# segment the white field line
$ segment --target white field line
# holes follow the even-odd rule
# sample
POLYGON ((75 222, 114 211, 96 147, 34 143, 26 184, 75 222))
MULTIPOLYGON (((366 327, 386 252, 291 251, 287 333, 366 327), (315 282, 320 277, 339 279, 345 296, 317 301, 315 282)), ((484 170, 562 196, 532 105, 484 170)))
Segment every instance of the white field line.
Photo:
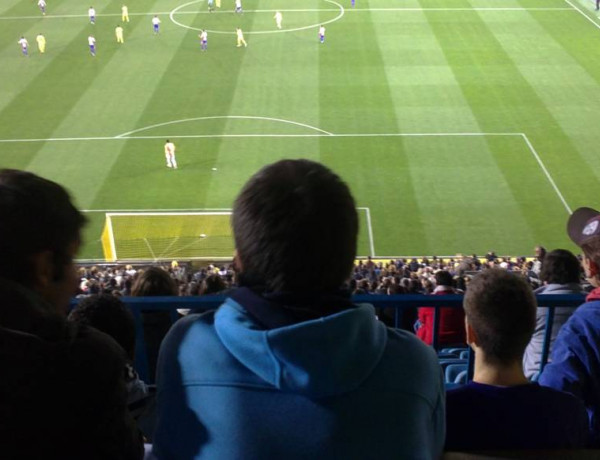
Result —
MULTIPOLYGON (((475 7, 471 8, 364 8, 344 9, 348 12, 404 12, 435 11, 448 12, 455 11, 459 12, 470 11, 569 11, 573 9, 568 7, 486 7, 475 7)), ((54 15, 50 12, 45 16, 40 15, 22 16, 0 16, 0 20, 28 20, 81 18, 89 19, 88 14, 72 14, 54 15)), ((340 9, 328 8, 321 9, 285 9, 279 10, 283 13, 322 12, 336 12, 340 9)), ((210 13, 207 11, 182 11, 177 13, 178 15, 205 14, 233 14, 233 10, 221 10, 210 13)), ((144 12, 134 13, 130 12, 128 16, 142 16, 169 15, 171 11, 161 11, 157 12, 144 12)), ((263 9, 265 10, 244 10, 244 14, 249 13, 273 13, 277 10, 263 9)), ((121 13, 106 13, 102 14, 97 14, 95 18, 104 17, 121 17, 121 13)), ((568 0, 565 1, 573 6, 568 0)))
POLYGON ((572 211, 558 187, 539 156, 537 152, 528 138, 525 133, 520 133, 523 139, 531 152, 541 168, 543 172, 548 180, 569 214, 572 214, 572 211))
POLYGON ((423 137, 476 136, 520 136, 522 133, 474 133, 470 132, 460 133, 358 133, 336 134, 318 129, 324 133, 306 134, 218 134, 194 135, 175 135, 145 136, 129 136, 99 137, 74 137, 56 138, 8 139, 0 139, 0 143, 41 142, 65 142, 88 141, 111 141, 164 139, 170 137, 174 139, 195 138, 258 138, 262 137, 269 138, 292 138, 315 137, 423 137))
POLYGON ((600 28, 600 25, 587 14, 577 6, 574 4, 569 0, 565 0, 567 4, 571 5, 572 8, 583 16, 589 21, 597 28, 600 28))
POLYGON ((372 223, 370 212, 370 208, 368 207, 360 207, 356 209, 359 209, 364 210, 366 214, 367 225, 367 229, 369 241, 369 248, 371 257, 376 257, 375 249, 373 232, 372 223))

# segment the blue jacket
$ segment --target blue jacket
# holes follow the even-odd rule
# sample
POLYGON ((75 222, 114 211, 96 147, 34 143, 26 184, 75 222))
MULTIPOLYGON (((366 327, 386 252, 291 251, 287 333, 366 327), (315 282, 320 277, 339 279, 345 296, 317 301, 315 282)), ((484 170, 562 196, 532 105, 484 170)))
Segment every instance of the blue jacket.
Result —
POLYGON ((600 447, 600 287, 588 294, 587 302, 577 308, 558 334, 551 356, 552 362, 546 366, 539 379, 540 384, 568 392, 576 396, 584 402, 588 413, 593 446, 600 447))
POLYGON ((353 306, 330 315, 270 329, 249 312, 250 304, 260 304, 264 299, 242 287, 215 312, 189 316, 177 322, 164 341, 159 358, 157 407, 158 421, 153 451, 158 458, 263 459, 275 458, 298 459, 304 458, 353 459, 378 458, 431 459, 440 457, 444 441, 444 385, 436 354, 409 332, 390 330, 377 320, 370 305, 353 306))

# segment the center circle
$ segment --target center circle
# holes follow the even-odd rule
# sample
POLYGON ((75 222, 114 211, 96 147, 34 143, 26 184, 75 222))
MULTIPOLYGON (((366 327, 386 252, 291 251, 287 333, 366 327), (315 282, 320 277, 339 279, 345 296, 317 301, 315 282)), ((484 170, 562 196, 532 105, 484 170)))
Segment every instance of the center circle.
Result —
MULTIPOLYGON (((333 0, 322 0, 337 7, 339 10, 338 15, 329 20, 305 26, 286 29, 265 30, 253 31, 243 31, 247 35, 252 35, 291 32, 313 29, 323 25, 332 23, 342 18, 345 12, 345 11, 342 5, 333 0)), ((219 34, 230 34, 235 35, 235 32, 219 30, 204 29, 183 24, 175 19, 175 14, 184 14, 188 12, 180 12, 180 10, 194 4, 203 3, 207 0, 194 0, 194 1, 183 4, 173 9, 169 14, 170 20, 175 24, 183 28, 198 31, 205 30, 210 33, 219 34)), ((211 15, 216 14, 227 14, 236 15, 241 13, 229 12, 222 11, 224 12, 202 13, 211 15)), ((263 10, 263 12, 270 12, 270 10, 263 10)), ((253 14, 250 12, 245 12, 244 14, 253 14)), ((192 14, 195 12, 190 12, 188 13, 192 14)), ((280 10, 284 12, 286 10, 280 10)), ((276 10, 271 11, 275 12, 276 10)))

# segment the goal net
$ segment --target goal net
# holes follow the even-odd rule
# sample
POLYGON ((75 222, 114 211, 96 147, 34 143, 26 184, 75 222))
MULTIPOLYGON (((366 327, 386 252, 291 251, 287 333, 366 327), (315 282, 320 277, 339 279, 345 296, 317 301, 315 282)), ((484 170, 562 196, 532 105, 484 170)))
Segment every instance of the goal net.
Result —
POLYGON ((106 261, 127 260, 142 260, 207 259, 232 258, 234 246, 230 223, 231 211, 220 212, 163 212, 107 213, 101 240, 106 261))

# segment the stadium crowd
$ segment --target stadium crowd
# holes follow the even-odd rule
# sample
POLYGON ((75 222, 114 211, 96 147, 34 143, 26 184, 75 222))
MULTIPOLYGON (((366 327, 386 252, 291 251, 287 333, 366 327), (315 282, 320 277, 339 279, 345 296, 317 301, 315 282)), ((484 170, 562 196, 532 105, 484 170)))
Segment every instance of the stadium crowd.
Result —
POLYGON ((232 223, 237 252, 232 264, 199 268, 175 261, 166 266, 127 266, 74 267, 84 219, 62 187, 28 172, 0 170, 0 364, 4 372, 0 384, 0 440, 3 458, 86 458, 95 459, 164 458, 439 458, 445 450, 480 451, 525 450, 564 453, 600 448, 600 300, 600 212, 582 207, 569 216, 568 235, 584 251, 581 261, 568 251, 536 248, 536 258, 469 257, 355 261, 358 224, 355 202, 346 184, 328 168, 309 160, 284 160, 264 167, 249 180, 235 201, 232 223), (468 345, 475 353, 473 381, 446 392, 437 353, 432 347, 432 317, 426 303, 403 319, 404 330, 385 326, 387 312, 352 303, 349 294, 464 294, 464 309, 443 308, 439 332, 441 343, 468 345), (156 390, 142 383, 134 370, 135 328, 131 313, 118 298, 124 296, 210 295, 219 293, 227 295, 219 310, 185 316, 172 324, 163 311, 142 311, 146 344, 157 378, 156 390), (536 340, 547 311, 536 306, 534 294, 585 293, 584 278, 593 288, 580 308, 557 311, 550 362, 538 376, 540 349, 536 340), (79 302, 67 319, 68 305, 76 284, 79 302), (154 443, 144 455, 144 440, 154 443))

